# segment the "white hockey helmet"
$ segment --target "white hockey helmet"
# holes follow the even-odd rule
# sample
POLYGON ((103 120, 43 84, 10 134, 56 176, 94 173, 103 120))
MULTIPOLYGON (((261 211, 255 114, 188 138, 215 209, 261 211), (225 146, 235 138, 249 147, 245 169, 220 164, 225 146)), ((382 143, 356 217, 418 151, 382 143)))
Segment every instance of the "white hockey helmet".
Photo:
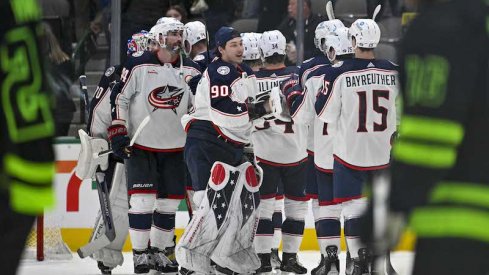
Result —
POLYGON ((178 20, 172 17, 164 17, 159 19, 157 24, 150 29, 150 31, 149 35, 152 41, 158 44, 162 47, 166 47, 166 37, 168 33, 169 32, 176 31, 180 32, 183 31, 184 27, 183 23, 182 23, 178 20))
POLYGON ((315 31, 314 43, 316 47, 317 48, 322 51, 324 42, 324 38, 328 35, 335 32, 338 28, 343 27, 344 27, 344 25, 340 20, 336 19, 332 20, 331 20, 320 22, 316 28, 315 31))
POLYGON ((354 52, 351 41, 350 40, 348 36, 349 30, 349 28, 345 27, 341 27, 336 30, 335 34, 336 34, 340 41, 340 46, 339 48, 335 48, 336 54, 336 55, 340 55, 353 54, 354 52))
POLYGON ((338 36, 331 34, 325 36, 325 41, 323 45, 323 51, 324 53, 331 62, 335 60, 339 50, 341 47, 341 40, 338 36))
POLYGON ((258 33, 241 33, 241 36, 243 44, 244 49, 243 56, 243 60, 256 60, 261 59, 260 49, 259 46, 259 42, 261 38, 262 35, 258 33))
POLYGON ((282 55, 286 55, 286 39, 280 31, 276 30, 271 30, 273 31, 268 31, 263 33, 259 45, 260 51, 263 58, 269 57, 276 53, 282 55))
POLYGON ((183 33, 182 38, 183 47, 184 51, 187 55, 191 52, 192 48, 193 45, 202 40, 207 39, 206 27, 202 22, 198 21, 194 21, 186 24, 185 24, 183 33))
POLYGON ((349 29, 349 34, 348 34, 350 41, 354 36, 356 43, 354 48, 359 47, 372 49, 376 47, 380 40, 381 33, 379 27, 375 21, 371 19, 357 19, 351 26, 349 29))

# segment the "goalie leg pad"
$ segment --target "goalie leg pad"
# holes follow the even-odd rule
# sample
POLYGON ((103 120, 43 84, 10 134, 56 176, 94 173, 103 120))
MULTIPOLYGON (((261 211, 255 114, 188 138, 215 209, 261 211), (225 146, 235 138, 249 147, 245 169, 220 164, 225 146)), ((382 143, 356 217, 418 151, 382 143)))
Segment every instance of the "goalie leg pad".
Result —
POLYGON ((134 250, 146 250, 148 242, 150 238, 150 233, 155 202, 156 199, 154 194, 133 194, 130 198, 129 221, 130 228, 129 231, 131 238, 132 245, 134 250))
POLYGON ((218 244, 219 240, 226 230, 230 221, 229 209, 234 202, 239 199, 242 187, 239 183, 240 171, 236 168, 221 162, 216 162, 212 167, 208 185, 205 191, 196 191, 194 195, 194 200, 199 206, 192 219, 186 228, 176 247, 176 258, 180 265, 188 269, 208 273, 212 272, 210 265, 210 257, 215 248, 218 244))
MULTIPOLYGON (((238 273, 249 273, 254 271, 260 267, 260 261, 255 251, 253 243, 259 220, 259 214, 256 210, 260 203, 259 189, 261 185, 261 180, 262 171, 258 166, 256 173, 251 163, 247 162, 236 168, 240 174, 234 194, 229 211, 230 223, 227 229, 219 240, 219 243, 212 253, 211 259, 219 265, 230 269, 238 273)), ((273 208, 273 201, 268 209, 270 222, 274 207, 273 208)))
POLYGON ((304 200, 293 200, 286 197, 284 201, 284 211, 286 218, 283 224, 282 229, 283 252, 288 253, 297 253, 299 250, 300 244, 302 240, 305 225, 304 220, 308 210, 308 202, 304 200))
POLYGON ((156 247, 162 250, 168 247, 174 246, 173 238, 174 234, 175 224, 175 214, 178 208, 180 200, 176 199, 170 199, 167 198, 163 199, 156 199, 156 209, 153 215, 153 225, 151 229, 150 238, 152 247, 156 247))
POLYGON ((260 201, 259 214, 259 222, 254 242, 255 246, 256 253, 270 253, 272 248, 274 231, 274 227, 272 219, 274 213, 275 207, 275 198, 271 198, 267 199, 263 199, 260 201))
MULTIPOLYGON (((112 188, 109 195, 110 200, 114 225, 116 232, 116 237, 110 244, 100 250, 96 251, 92 256, 93 259, 103 262, 105 266, 112 267, 123 264, 123 260, 122 249, 128 234, 129 223, 128 214, 128 208, 127 189, 124 166, 120 163, 116 163, 112 175, 105 178, 112 178, 112 188)), ((94 230, 94 238, 92 238, 91 242, 96 242, 100 236, 104 234, 104 224, 99 213, 97 220, 97 225, 94 230)))

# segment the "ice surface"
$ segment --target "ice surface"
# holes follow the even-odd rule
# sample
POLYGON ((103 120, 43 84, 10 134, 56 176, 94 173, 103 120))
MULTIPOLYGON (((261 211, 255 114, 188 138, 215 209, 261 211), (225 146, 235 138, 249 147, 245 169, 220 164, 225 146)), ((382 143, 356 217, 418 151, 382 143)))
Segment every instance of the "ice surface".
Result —
MULTIPOLYGON (((90 258, 80 259, 76 253, 73 256, 73 260, 63 261, 50 261, 38 262, 34 260, 23 260, 19 269, 18 275, 90 275, 101 274, 97 267, 96 262, 90 258)), ((411 252, 396 252, 391 255, 391 262, 399 275, 407 275, 411 274, 412 264, 415 255, 411 252)), ((307 267, 309 271, 316 267, 319 261, 320 256, 318 251, 304 251, 299 253, 299 260, 307 267)), ((112 274, 133 274, 133 268, 132 253, 128 252, 124 254, 124 264, 114 269, 112 274)), ((346 253, 340 253, 341 269, 341 274, 344 274, 344 268, 346 253)))

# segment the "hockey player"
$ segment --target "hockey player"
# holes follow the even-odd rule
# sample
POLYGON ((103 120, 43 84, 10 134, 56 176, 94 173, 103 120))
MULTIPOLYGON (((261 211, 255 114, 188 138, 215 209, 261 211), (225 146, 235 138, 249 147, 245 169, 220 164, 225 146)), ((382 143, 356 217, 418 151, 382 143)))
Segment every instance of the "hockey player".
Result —
MULTIPOLYGON (((118 265, 122 265, 123 261, 122 249, 128 233, 128 210, 127 191, 124 168, 116 170, 116 164, 123 164, 123 160, 114 155, 110 155, 108 167, 104 172, 100 171, 110 193, 112 215, 116 232, 116 238, 112 243, 90 255, 98 262, 98 266, 103 274, 110 274, 111 270, 118 265), (115 183, 117 187, 115 191, 111 189, 115 171, 121 174, 114 176, 122 180, 115 183)), ((108 141, 107 130, 112 121, 111 116, 110 95, 113 87, 120 78, 122 66, 116 65, 107 69, 100 80, 93 97, 90 102, 89 117, 87 125, 88 135, 94 138, 101 138, 108 141)), ((142 31, 139 33, 134 34, 127 44, 128 49, 127 51, 128 55, 139 54, 139 52, 148 50, 148 32, 142 31)), ((94 229, 90 243, 97 242, 99 236, 102 232, 103 220, 99 212, 96 220, 94 229)))
POLYGON ((344 229, 349 252, 354 261, 353 271, 347 270, 347 274, 362 274, 371 272, 371 258, 365 246, 359 239, 360 232, 359 219, 366 207, 366 201, 362 193, 368 175, 382 170, 388 167, 390 157, 391 141, 396 129, 396 114, 395 101, 398 91, 397 66, 388 61, 375 59, 373 51, 380 39, 380 29, 373 19, 359 19, 354 22, 349 30, 352 46, 355 52, 355 58, 332 66, 325 71, 324 84, 315 104, 316 112, 319 118, 325 122, 336 124, 336 131, 333 137, 333 204, 341 203, 342 211, 345 220, 344 229))
MULTIPOLYGON (((337 257, 340 245, 341 226, 340 222, 341 206, 333 201, 333 138, 337 126, 333 123, 325 123, 316 117, 314 106, 317 96, 323 88, 325 71, 329 70, 330 65, 325 65, 310 72, 304 83, 305 85, 304 91, 293 99, 289 96, 289 100, 292 104, 291 110, 294 121, 314 126, 314 161, 316 181, 316 185, 312 186, 309 181, 306 191, 312 195, 312 207, 318 241, 320 246, 321 260, 320 265, 312 270, 310 274, 327 274, 330 272, 339 272, 339 261, 337 257)), ((332 33, 325 36, 321 48, 325 53, 329 61, 333 64, 337 64, 352 57, 352 50, 351 43, 348 37, 348 28, 342 27, 337 29, 332 33)), ((295 94, 285 91, 293 96, 295 94)))
POLYGON ((208 40, 206 28, 203 22, 197 21, 186 23, 182 38, 184 52, 194 61, 200 65, 202 72, 206 69, 208 64, 209 64, 215 56, 208 50, 208 40))
POLYGON ((42 32, 40 22, 42 13, 36 1, 1 1, 0 6, 0 13, 2 20, 0 27, 0 84, 2 88, 2 96, 0 100, 0 176, 0 243, 5 250, 0 257, 1 274, 16 274, 17 267, 28 235, 37 216, 42 214, 44 210, 53 207, 55 202, 55 197, 52 187, 52 183, 55 173, 54 154, 52 145, 55 132, 52 110, 50 90, 45 79, 46 73, 42 60, 42 53, 39 41, 42 32))
POLYGON ((185 81, 200 73, 197 63, 180 56, 182 23, 173 18, 166 18, 152 28, 150 35, 155 48, 153 52, 141 52, 132 56, 124 66, 121 77, 121 82, 115 86, 111 93, 112 123, 107 132, 115 155, 125 159, 127 175, 129 200, 129 231, 133 248, 135 273, 145 273, 154 268, 160 272, 175 272, 179 269, 173 255, 175 216, 180 200, 184 198, 185 168, 183 160, 183 147, 185 143, 185 134, 180 123, 180 118, 188 111, 191 93, 185 81), (130 138, 146 117, 149 121, 131 148, 127 148, 130 138), (150 253, 154 263, 154 267, 149 262, 150 253), (152 247, 148 249, 148 241, 152 247))
POLYGON ((205 273, 213 271, 210 267, 211 259, 216 263, 216 269, 227 274, 252 272, 261 265, 254 251, 253 240, 258 218, 255 210, 259 203, 258 189, 259 185, 256 181, 254 172, 249 163, 242 163, 244 145, 249 143, 252 125, 251 121, 275 110, 277 102, 273 99, 257 102, 253 100, 257 87, 253 73, 249 67, 243 64, 243 50, 242 39, 237 31, 229 27, 222 27, 217 31, 215 38, 217 46, 216 53, 217 58, 207 68, 197 89, 193 111, 181 120, 187 131, 187 140, 185 148, 185 159, 191 175, 193 187, 195 191, 194 200, 199 207, 178 244, 176 254, 179 264, 188 269, 205 273), (245 180, 243 174, 247 175, 245 180))
POLYGON ((410 218, 410 227, 417 235, 413 274, 425 275, 430 274, 489 274, 489 268, 489 232, 487 226, 489 219, 489 178, 487 160, 489 148, 486 135, 489 131, 488 68, 488 33, 489 3, 485 1, 421 1, 417 3, 423 7, 408 29, 400 49, 400 75, 404 105, 399 132, 399 138, 393 147, 392 180, 390 203, 392 214, 390 224, 395 225, 399 217, 410 218), (464 56, 460 56, 460 48, 464 48, 464 56))
MULTIPOLYGON (((278 118, 271 117, 255 121, 252 138, 256 160, 264 172, 263 184, 260 189, 261 204, 260 209, 260 220, 255 241, 255 248, 261 260, 261 266, 256 273, 272 272, 271 259, 271 247, 276 248, 273 244, 274 227, 272 219, 275 209, 277 191, 281 184, 285 195, 284 204, 285 221, 282 226, 283 257, 280 269, 285 272, 293 272, 299 274, 306 274, 308 270, 300 264, 297 257, 304 229, 304 218, 307 212, 307 198, 305 194, 306 163, 307 159, 306 144, 307 126, 279 120, 278 118)), ((281 82, 287 79, 293 74, 297 73, 297 66, 285 67, 286 47, 285 37, 277 30, 262 33, 259 46, 264 60, 264 67, 256 73, 259 90, 258 98, 265 96, 274 87, 278 87, 281 82)))
MULTIPOLYGON (((304 61, 301 65, 299 71, 299 83, 295 90, 299 91, 303 91, 305 87, 305 82, 311 72, 326 65, 330 65, 330 62, 324 51, 324 45, 326 37, 339 28, 344 27, 342 22, 339 20, 330 20, 322 22, 316 27, 314 41, 316 48, 322 53, 314 57, 304 61)), ((314 163, 314 143, 315 123, 308 123, 307 151, 308 155, 306 183, 306 193, 309 198, 312 199, 313 205, 317 205, 318 187, 314 163)))
POLYGON ((326 56, 323 49, 324 49, 325 36, 333 33, 339 28, 344 27, 344 25, 341 21, 337 19, 323 21, 319 23, 315 30, 314 44, 321 54, 318 55, 304 61, 301 65, 299 71, 299 77, 300 85, 303 86, 305 81, 309 73, 319 67, 330 63, 329 59, 326 56))
POLYGON ((262 35, 258 33, 242 33, 241 35, 243 43, 244 50, 243 55, 243 63, 247 64, 253 71, 253 72, 257 72, 263 66, 260 52, 259 47, 259 41, 262 35))

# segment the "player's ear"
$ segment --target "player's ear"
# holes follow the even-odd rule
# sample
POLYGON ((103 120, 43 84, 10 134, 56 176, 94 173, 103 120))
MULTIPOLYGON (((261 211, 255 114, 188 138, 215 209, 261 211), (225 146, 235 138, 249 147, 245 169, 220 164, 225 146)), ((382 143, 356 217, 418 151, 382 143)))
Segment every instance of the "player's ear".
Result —
POLYGON ((222 56, 222 55, 225 50, 222 46, 218 46, 218 50, 221 56, 222 56))

